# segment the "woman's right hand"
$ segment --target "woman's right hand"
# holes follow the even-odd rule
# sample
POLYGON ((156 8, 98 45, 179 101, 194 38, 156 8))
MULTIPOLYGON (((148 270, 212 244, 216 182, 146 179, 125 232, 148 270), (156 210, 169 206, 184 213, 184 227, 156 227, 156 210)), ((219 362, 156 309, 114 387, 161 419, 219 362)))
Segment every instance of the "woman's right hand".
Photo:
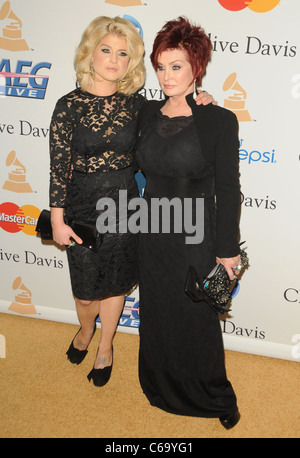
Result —
POLYGON ((82 244, 82 238, 78 237, 71 227, 64 223, 64 208, 59 208, 51 207, 51 223, 52 227, 53 239, 57 244, 62 246, 65 245, 69 246, 73 242, 80 244, 82 244))
POLYGON ((59 245, 63 246, 64 245, 68 246, 74 241, 79 244, 82 244, 82 239, 76 235, 76 234, 72 229, 71 227, 64 223, 57 224, 52 224, 53 240, 59 245))

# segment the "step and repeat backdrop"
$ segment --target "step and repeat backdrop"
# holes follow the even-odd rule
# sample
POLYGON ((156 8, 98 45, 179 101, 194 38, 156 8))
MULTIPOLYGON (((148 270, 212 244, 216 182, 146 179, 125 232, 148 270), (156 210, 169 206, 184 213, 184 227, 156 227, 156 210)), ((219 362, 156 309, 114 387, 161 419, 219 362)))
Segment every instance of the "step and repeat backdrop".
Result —
MULTIPOLYGON (((232 311, 220 320, 226 349, 292 360, 300 362, 300 280, 299 255, 300 217, 299 213, 300 189, 299 171, 300 167, 299 127, 300 85, 300 37, 299 30, 300 2, 295 0, 91 0, 84 2, 78 0, 0 0, 0 278, 0 313, 78 324, 70 283, 66 252, 36 236, 35 225, 41 210, 48 207, 49 165, 49 124, 56 100, 76 86, 73 58, 83 31, 93 18, 102 15, 123 17, 134 23, 144 40, 146 52, 147 81, 141 92, 147 99, 162 99, 163 95, 151 66, 149 57, 155 35, 166 21, 182 15, 201 25, 209 35, 213 45, 212 58, 202 85, 223 106, 235 113, 239 121, 241 192, 241 239, 245 240, 250 263, 238 286, 232 301, 232 311)), ((126 298, 118 330, 139 334, 139 293, 137 289, 126 298)), ((145 185, 140 173, 137 177, 140 189, 145 185)))

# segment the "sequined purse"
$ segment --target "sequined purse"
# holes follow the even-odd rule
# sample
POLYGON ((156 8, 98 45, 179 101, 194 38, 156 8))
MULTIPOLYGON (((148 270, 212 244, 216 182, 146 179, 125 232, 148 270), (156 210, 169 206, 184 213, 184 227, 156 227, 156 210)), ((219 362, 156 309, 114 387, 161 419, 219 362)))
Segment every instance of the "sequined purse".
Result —
MULTIPOLYGON (((205 301, 217 314, 223 314, 231 310, 227 306, 228 303, 237 284, 237 278, 230 280, 225 268, 222 264, 218 263, 202 282, 200 280, 196 270, 193 266, 189 266, 185 287, 185 293, 195 302, 205 301)), ((245 251, 241 250, 240 252, 241 260, 241 266, 244 267, 248 264, 249 260, 245 251)))

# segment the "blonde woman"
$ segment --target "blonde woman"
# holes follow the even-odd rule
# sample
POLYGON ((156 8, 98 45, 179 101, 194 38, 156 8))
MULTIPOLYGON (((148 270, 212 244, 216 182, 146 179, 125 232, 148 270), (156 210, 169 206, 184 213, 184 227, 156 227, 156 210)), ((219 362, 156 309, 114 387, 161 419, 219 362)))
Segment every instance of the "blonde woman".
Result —
MULTIPOLYGON (((69 360, 75 364, 81 363, 87 353, 87 349, 95 330, 95 319, 99 315, 101 323, 101 338, 94 366, 87 378, 97 386, 104 386, 111 376, 113 356, 112 342, 124 304, 124 295, 137 284, 136 259, 136 236, 130 233, 105 233, 100 247, 93 251, 82 245, 82 240, 70 226, 64 222, 64 213, 69 221, 73 220, 95 225, 99 213, 96 209, 97 200, 104 197, 112 198, 118 209, 119 190, 126 190, 128 201, 138 195, 133 166, 133 148, 135 143, 137 114, 145 100, 137 91, 144 85, 145 71, 143 60, 144 48, 142 39, 133 25, 128 21, 121 18, 98 17, 94 19, 84 32, 75 57, 75 68, 79 87, 58 100, 51 121, 50 153, 51 161, 50 186, 50 201, 53 238, 60 245, 66 245, 72 290, 76 300, 76 307, 80 327, 67 352, 69 360)), ((211 96, 206 96, 207 100, 211 101, 211 96)))

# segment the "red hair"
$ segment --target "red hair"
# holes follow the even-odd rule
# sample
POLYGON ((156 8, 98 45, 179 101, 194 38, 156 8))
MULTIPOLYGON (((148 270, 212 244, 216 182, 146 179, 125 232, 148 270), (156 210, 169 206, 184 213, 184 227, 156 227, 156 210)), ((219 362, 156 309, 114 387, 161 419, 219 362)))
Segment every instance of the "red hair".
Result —
POLYGON ((193 25, 184 17, 180 17, 175 20, 168 21, 158 33, 154 41, 153 48, 150 58, 153 66, 156 72, 158 65, 158 58, 161 53, 167 50, 176 49, 180 49, 186 52, 187 56, 187 59, 191 66, 194 78, 199 85, 211 55, 212 45, 210 40, 201 27, 193 25))

